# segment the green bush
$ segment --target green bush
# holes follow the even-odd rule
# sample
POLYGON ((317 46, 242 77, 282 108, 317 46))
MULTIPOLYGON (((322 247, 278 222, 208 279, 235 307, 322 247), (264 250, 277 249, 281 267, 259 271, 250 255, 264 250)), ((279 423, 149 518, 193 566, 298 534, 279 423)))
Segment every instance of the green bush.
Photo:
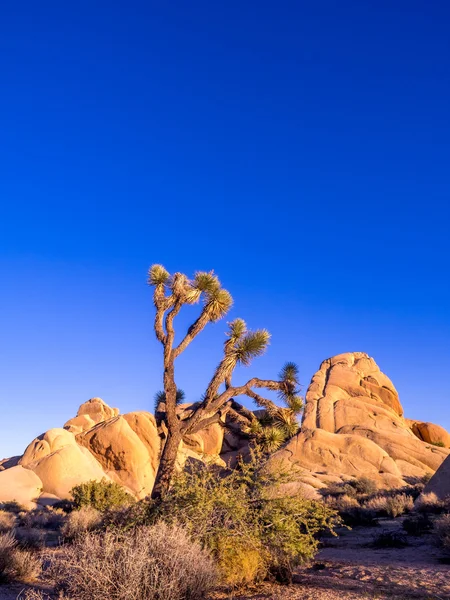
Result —
POLYGON ((92 480, 74 487, 71 491, 75 508, 79 509, 83 507, 91 507, 100 511, 105 511, 118 506, 128 505, 136 501, 123 487, 116 483, 103 479, 100 481, 92 480))
POLYGON ((286 474, 261 468, 260 458, 253 453, 251 461, 224 475, 212 467, 197 465, 179 475, 175 480, 172 488, 160 503, 149 505, 147 518, 152 524, 162 520, 169 523, 180 523, 197 540, 212 552, 221 570, 223 580, 228 584, 247 583, 272 575, 282 582, 290 581, 293 568, 315 556, 318 546, 318 535, 325 530, 332 531, 341 521, 336 512, 322 502, 304 499, 300 494, 287 496, 280 487, 289 479, 286 474), (230 573, 230 562, 234 566, 230 573))

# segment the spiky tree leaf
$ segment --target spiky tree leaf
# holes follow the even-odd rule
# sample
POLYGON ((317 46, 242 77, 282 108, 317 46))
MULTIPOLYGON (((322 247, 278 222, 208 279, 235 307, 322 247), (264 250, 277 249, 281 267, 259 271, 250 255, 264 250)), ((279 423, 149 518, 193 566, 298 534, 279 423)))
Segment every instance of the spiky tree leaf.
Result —
MULTIPOLYGON (((155 395, 154 399, 155 405, 155 411, 156 411, 159 404, 161 403, 165 403, 166 401, 166 393, 163 391, 158 391, 155 395)), ((176 404, 180 404, 185 398, 185 392, 181 389, 177 389, 176 394, 176 404)))
POLYGON ((269 343, 270 335, 268 331, 263 329, 252 332, 247 332, 238 342, 235 349, 238 362, 247 367, 255 357, 260 356, 264 353, 269 343))
POLYGON ((208 272, 196 272, 194 277, 193 286, 201 292, 209 293, 210 294, 220 289, 220 282, 218 278, 213 271, 208 272))
POLYGON ((158 264, 153 264, 150 268, 148 272, 148 281, 149 285, 153 285, 154 286, 162 284, 166 284, 168 281, 170 276, 167 270, 163 266, 158 264))
POLYGON ((246 322, 242 319, 238 318, 233 321, 229 323, 229 331, 227 335, 234 341, 239 340, 247 331, 246 322))
POLYGON ((214 322, 224 317, 225 315, 230 309, 233 303, 233 300, 231 295, 227 290, 223 289, 217 289, 210 293, 210 292, 207 293, 206 302, 206 308, 208 312, 209 319, 214 322))
POLYGON ((280 427, 276 426, 271 426, 264 429, 263 435, 259 443, 263 450, 270 453, 276 451, 285 442, 286 436, 284 432, 280 427))
POLYGON ((302 396, 297 395, 288 395, 284 397, 285 402, 289 409, 295 414, 299 414, 302 410, 304 405, 302 396))
POLYGON ((280 371, 279 378, 281 381, 289 383, 295 385, 299 385, 298 376, 299 372, 298 367, 295 363, 291 362, 287 362, 280 371))

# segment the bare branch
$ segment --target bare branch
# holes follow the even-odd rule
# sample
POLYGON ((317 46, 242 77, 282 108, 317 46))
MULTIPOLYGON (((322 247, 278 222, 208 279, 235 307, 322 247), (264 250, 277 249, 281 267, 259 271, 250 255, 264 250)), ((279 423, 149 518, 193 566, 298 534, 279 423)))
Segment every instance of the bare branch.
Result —
POLYGON ((195 322, 190 326, 186 335, 179 345, 174 349, 173 354, 174 358, 177 358, 187 347, 193 340, 204 328, 208 323, 210 321, 207 308, 205 305, 202 312, 195 322))

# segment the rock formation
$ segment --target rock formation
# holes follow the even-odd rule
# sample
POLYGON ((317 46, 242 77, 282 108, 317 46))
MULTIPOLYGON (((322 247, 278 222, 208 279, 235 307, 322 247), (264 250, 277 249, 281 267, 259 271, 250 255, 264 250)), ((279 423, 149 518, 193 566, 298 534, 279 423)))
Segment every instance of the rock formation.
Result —
MULTIPOLYGON (((449 453, 448 449, 432 445, 412 431, 413 422, 408 422, 403 416, 403 409, 396 390, 389 378, 381 372, 375 361, 366 354, 357 352, 342 354, 324 361, 312 379, 306 394, 306 403, 301 430, 271 459, 280 461, 291 468, 298 468, 300 479, 316 487, 324 487, 327 482, 354 477, 367 476, 377 481, 382 486, 392 487, 404 485, 407 480, 434 473, 449 453)), ((445 430, 428 424, 422 431, 431 432, 441 430, 446 434, 445 430)), ((436 433, 429 434, 436 439, 436 433)))
MULTIPOLYGON (((15 500, 28 507, 32 507, 36 502, 48 504, 64 498, 70 498, 70 491, 74 486, 87 481, 105 479, 117 482, 138 499, 146 497, 152 490, 158 466, 162 432, 152 414, 142 411, 119 415, 119 409, 109 407, 101 398, 93 398, 80 406, 76 417, 67 421, 63 428, 54 428, 39 436, 29 444, 22 456, 0 461, 0 502, 15 500)), ((221 425, 215 424, 202 431, 189 437, 181 444, 177 464, 182 469, 187 459, 192 458, 202 461, 206 458, 225 466, 219 457, 224 435, 221 425)), ((186 404, 179 407, 180 418, 188 414, 192 405, 186 404)))
MULTIPOLYGON (((307 390, 305 410, 301 429, 284 447, 273 455, 270 462, 275 465, 281 462, 298 475, 297 482, 290 483, 290 489, 300 488, 312 496, 328 484, 362 476, 370 477, 384 487, 396 487, 436 471, 450 453, 450 434, 437 425, 405 419, 397 391, 388 377, 381 372, 374 360, 364 353, 348 353, 336 356, 323 362, 307 390)), ((31 442, 22 456, 0 461, 0 501, 14 500, 31 507, 34 502, 51 503, 60 498, 68 498, 73 486, 86 481, 105 478, 121 484, 138 499, 148 496, 153 487, 159 459, 161 440, 164 436, 163 403, 158 406, 155 416, 143 411, 120 415, 118 409, 111 408, 99 398, 94 398, 81 405, 76 416, 60 428, 51 429, 31 442)), ((177 464, 182 469, 187 459, 207 460, 223 466, 234 467, 238 456, 247 456, 249 440, 242 432, 239 423, 224 420, 185 438, 180 446, 177 464)), ((447 460, 430 483, 439 490, 448 490, 450 464, 447 460)), ((177 408, 180 419, 186 418, 192 411, 193 404, 182 404, 177 408)))
POLYGON ((446 500, 450 499, 450 456, 445 459, 445 460, 429 481, 423 490, 423 494, 434 493, 439 500, 446 500))

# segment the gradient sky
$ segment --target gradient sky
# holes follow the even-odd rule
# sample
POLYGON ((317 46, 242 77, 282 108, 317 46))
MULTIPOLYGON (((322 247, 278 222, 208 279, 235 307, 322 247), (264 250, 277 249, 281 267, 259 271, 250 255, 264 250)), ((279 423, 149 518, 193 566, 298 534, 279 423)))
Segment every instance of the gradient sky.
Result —
MULTIPOLYGON (((237 377, 274 377, 285 360, 297 361, 305 387, 323 359, 348 350, 368 352, 395 383, 408 417, 438 422, 450 429, 450 330, 449 235, 450 213, 450 4, 443 1, 268 1, 75 2, 4 1, 0 9, 0 283, 0 457, 20 453, 35 436, 70 419, 85 400, 97 395, 123 412, 153 408, 153 395, 161 386, 161 350, 152 332, 153 308, 145 274, 150 263, 161 262, 171 271, 215 270, 236 301, 230 317, 242 316, 250 327, 267 327, 273 335, 269 352, 237 377)), ((177 379, 190 401, 198 398, 220 357, 226 322, 212 325, 178 362, 177 379)))

